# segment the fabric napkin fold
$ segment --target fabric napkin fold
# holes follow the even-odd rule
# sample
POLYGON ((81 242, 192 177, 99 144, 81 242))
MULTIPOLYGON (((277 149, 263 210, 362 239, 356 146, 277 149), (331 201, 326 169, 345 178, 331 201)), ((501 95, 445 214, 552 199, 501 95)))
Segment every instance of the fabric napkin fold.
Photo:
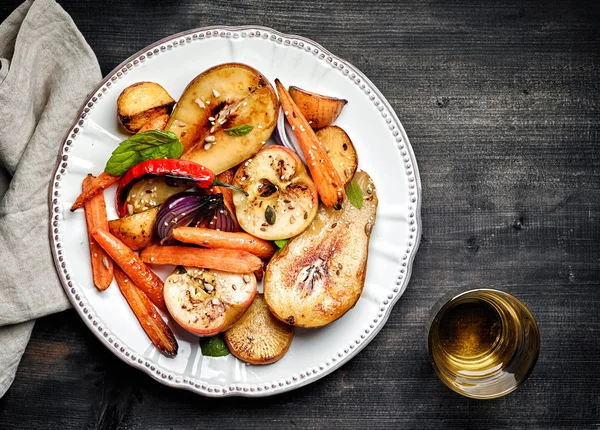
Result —
POLYGON ((56 162, 59 147, 86 96, 102 77, 96 57, 70 17, 54 0, 36 0, 23 3, 0 26, 0 397, 2 397, 12 382, 31 333, 36 318, 67 309, 71 306, 57 276, 50 248, 49 238, 48 187, 56 162))

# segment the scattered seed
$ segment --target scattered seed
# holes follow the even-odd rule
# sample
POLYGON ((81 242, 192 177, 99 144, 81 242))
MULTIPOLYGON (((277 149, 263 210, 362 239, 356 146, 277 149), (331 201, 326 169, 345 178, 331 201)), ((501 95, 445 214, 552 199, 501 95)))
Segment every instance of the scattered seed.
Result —
POLYGON ((219 97, 221 94, 215 89, 212 90, 214 96, 217 97, 219 97))
POLYGON ((204 109, 206 107, 203 101, 197 98, 196 97, 195 102, 200 108, 204 109))
POLYGON ((211 148, 212 144, 211 143, 207 143, 204 145, 204 149, 207 150, 209 150, 211 148))
POLYGON ((268 205, 265 211, 265 218, 267 222, 271 225, 273 225, 276 221, 276 214, 273 207, 270 205, 268 205))
POLYGON ((215 136, 210 135, 205 138, 205 142, 210 143, 215 142, 215 136))
POLYGON ((209 119, 209 121, 215 121, 215 117, 211 116, 207 119, 209 119))

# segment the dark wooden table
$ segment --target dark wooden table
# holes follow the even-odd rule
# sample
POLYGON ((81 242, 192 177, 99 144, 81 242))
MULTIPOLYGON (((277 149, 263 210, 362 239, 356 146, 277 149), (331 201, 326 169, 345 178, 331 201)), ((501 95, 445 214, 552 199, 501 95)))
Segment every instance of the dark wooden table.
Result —
MULTIPOLYGON (((423 236, 409 287, 394 309, 386 326, 368 347, 335 373, 296 391, 264 399, 229 398, 211 399, 165 387, 121 362, 98 342, 73 310, 39 320, 12 387, 0 401, 0 428, 279 428, 598 428, 600 424, 600 153, 600 10, 598 1, 444 1, 420 2, 373 1, 315 2, 273 0, 218 2, 182 0, 176 2, 60 0, 96 53, 104 75, 131 54, 157 39, 186 29, 217 24, 258 24, 311 38, 361 69, 387 97, 405 126, 418 160, 423 188, 423 236), (493 401, 476 401, 458 396, 440 383, 427 360, 424 327, 430 306, 444 293, 468 285, 496 287, 517 295, 529 306, 540 324, 543 348, 537 365, 527 382, 513 394, 493 401)), ((20 1, 5 0, 0 3, 0 22, 20 1)))

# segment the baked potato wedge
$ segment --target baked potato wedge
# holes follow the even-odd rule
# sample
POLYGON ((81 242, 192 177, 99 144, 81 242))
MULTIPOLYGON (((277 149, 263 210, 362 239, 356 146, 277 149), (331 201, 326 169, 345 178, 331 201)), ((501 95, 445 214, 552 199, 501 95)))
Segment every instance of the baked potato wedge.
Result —
POLYGON ((194 79, 184 91, 175 108, 165 129, 176 134, 184 146, 184 153, 181 158, 201 164, 218 174, 237 165, 257 152, 270 137, 276 125, 278 114, 278 100, 273 88, 266 78, 256 70, 246 65, 237 63, 226 63, 206 70, 194 79))
POLYGON ((295 86, 289 86, 289 92, 291 97, 310 124, 312 129, 316 130, 331 124, 338 118, 343 108, 348 100, 323 95, 308 91, 295 86))
POLYGON ((176 102, 163 87, 155 82, 138 82, 124 89, 117 99, 117 115, 119 123, 130 133, 136 133, 149 121, 158 116, 170 113, 176 102))
POLYGON ((350 182, 356 171, 358 164, 358 156, 354 146, 351 140, 345 131, 341 127, 329 125, 316 131, 316 135, 322 145, 327 153, 335 169, 346 186, 350 182))
POLYGON ((345 199, 340 210, 321 205, 313 222, 304 232, 290 240, 280 253, 275 255, 267 265, 264 282, 264 295, 266 303, 275 317, 291 325, 308 328, 324 326, 336 320, 354 306, 362 293, 366 272, 369 239, 375 220, 378 201, 374 184, 368 174, 360 171, 353 178, 361 189, 364 200, 360 210, 345 199))
POLYGON ((274 317, 267 307, 262 294, 257 294, 251 306, 241 318, 230 329, 225 332, 224 339, 231 353, 243 362, 258 365, 270 364, 279 360, 287 351, 293 339, 294 327, 288 325, 274 317))
POLYGON ((157 207, 135 214, 109 221, 109 229, 112 234, 118 238, 133 250, 140 250, 146 247, 152 243, 155 222, 159 211, 159 207, 157 207))

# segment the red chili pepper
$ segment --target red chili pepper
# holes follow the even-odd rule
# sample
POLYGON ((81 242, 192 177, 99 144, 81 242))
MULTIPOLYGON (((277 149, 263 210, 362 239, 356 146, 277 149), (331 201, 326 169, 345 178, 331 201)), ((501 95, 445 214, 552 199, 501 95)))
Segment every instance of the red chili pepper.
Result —
POLYGON ((123 217, 127 215, 127 207, 126 200, 129 193, 134 184, 143 179, 159 176, 186 180, 195 182, 195 185, 201 188, 209 188, 215 185, 228 187, 243 192, 247 195, 245 191, 228 184, 224 184, 216 178, 213 171, 197 163, 189 161, 177 159, 168 159, 162 158, 144 161, 129 169, 125 175, 120 180, 116 194, 116 208, 119 216, 123 217))

